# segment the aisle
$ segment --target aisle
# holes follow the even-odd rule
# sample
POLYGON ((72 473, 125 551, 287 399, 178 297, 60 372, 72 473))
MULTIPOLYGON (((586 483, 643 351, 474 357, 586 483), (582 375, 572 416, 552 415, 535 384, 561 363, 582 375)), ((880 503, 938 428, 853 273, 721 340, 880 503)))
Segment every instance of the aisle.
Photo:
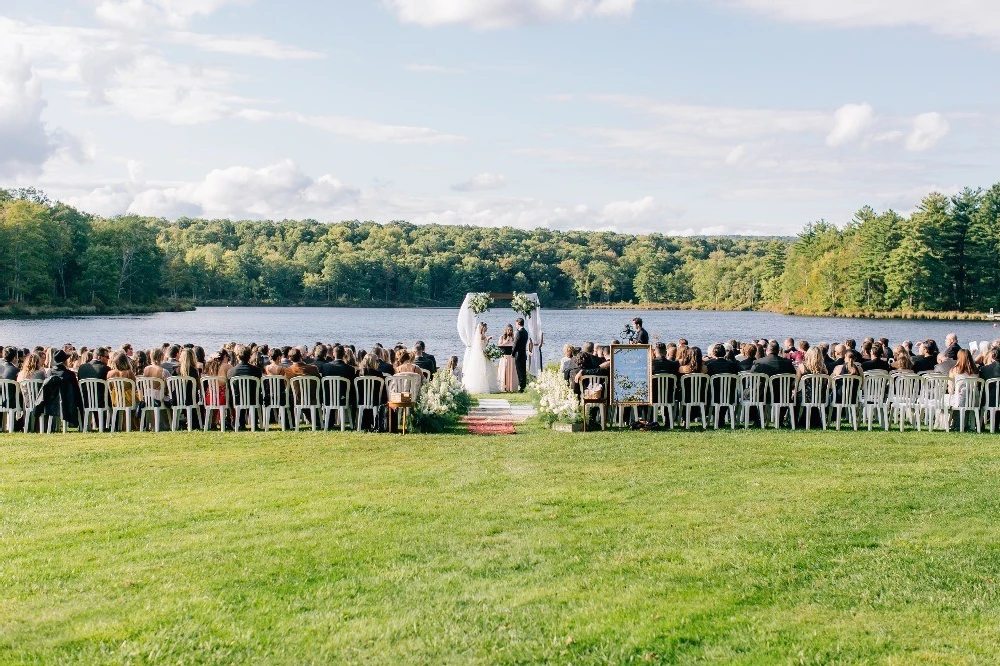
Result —
POLYGON ((537 413, 533 406, 524 404, 513 405, 506 399, 490 399, 479 399, 479 405, 471 409, 469 415, 463 420, 466 424, 470 434, 481 435, 507 435, 516 433, 515 424, 519 424, 536 415, 537 413))

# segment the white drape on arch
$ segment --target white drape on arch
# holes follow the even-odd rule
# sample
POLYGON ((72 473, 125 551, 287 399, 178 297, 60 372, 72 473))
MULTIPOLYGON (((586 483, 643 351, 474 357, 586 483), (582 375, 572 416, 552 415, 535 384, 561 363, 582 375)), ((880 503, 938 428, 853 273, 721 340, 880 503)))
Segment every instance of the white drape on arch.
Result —
POLYGON ((525 328, 533 345, 533 349, 528 364, 528 373, 536 377, 542 369, 542 351, 540 347, 542 331, 541 324, 541 311, 540 302, 537 293, 526 294, 527 298, 536 304, 536 308, 525 320, 525 328))
POLYGON ((465 297, 458 316, 457 325, 459 336, 465 346, 465 350, 462 366, 464 370, 468 365, 468 358, 475 333, 477 325, 477 317, 471 309, 470 304, 473 294, 470 293, 465 297))

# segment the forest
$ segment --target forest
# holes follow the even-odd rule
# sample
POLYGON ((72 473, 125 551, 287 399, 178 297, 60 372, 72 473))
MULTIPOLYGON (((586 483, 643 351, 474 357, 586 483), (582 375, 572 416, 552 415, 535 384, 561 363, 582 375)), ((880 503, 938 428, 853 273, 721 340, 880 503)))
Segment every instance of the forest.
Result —
POLYGON ((986 190, 968 188, 953 196, 930 193, 910 216, 863 207, 847 223, 810 222, 797 237, 681 237, 595 232, 362 222, 179 220, 173 221, 129 215, 103 219, 51 200, 35 188, 0 190, 0 301, 13 313, 21 306, 74 306, 103 312, 121 306, 167 307, 169 303, 293 305, 401 305, 456 306, 469 291, 536 291, 547 306, 572 307, 605 304, 634 304, 738 310, 761 309, 808 314, 940 311, 980 312, 1000 307, 1000 192, 999 183, 986 190))

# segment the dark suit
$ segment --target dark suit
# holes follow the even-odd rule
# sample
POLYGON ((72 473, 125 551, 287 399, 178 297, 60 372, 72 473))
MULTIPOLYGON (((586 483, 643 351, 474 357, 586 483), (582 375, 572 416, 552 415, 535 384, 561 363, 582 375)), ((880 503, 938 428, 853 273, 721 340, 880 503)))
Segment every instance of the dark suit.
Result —
POLYGON ((640 344, 644 345, 649 344, 649 333, 643 328, 641 328, 636 331, 635 344, 640 344))
POLYGON ((917 373, 932 371, 937 363, 935 358, 921 355, 912 358, 913 370, 917 373))
POLYGON ((16 381, 20 368, 10 363, 5 363, 0 373, 0 379, 7 380, 16 381))
POLYGON ((754 364, 756 363, 756 359, 751 359, 747 358, 741 361, 736 361, 742 372, 751 372, 754 364))
POLYGON ((228 375, 229 378, 240 377, 254 377, 260 379, 262 376, 262 370, 257 366, 249 364, 241 363, 229 370, 228 375))
POLYGON ((861 364, 862 370, 866 372, 873 370, 883 370, 890 373, 892 369, 889 363, 881 359, 872 359, 861 364))
POLYGON ((436 360, 434 356, 426 353, 424 353, 416 357, 413 362, 417 366, 423 370, 426 370, 433 375, 437 372, 436 360))
POLYGON ((709 375, 728 374, 738 375, 742 370, 738 363, 725 359, 711 358, 705 361, 706 373, 709 375))
POLYGON ((952 345, 945 348, 944 352, 946 356, 949 360, 957 360, 957 356, 958 352, 963 348, 956 342, 956 343, 952 345))
POLYGON ((395 374, 395 370, 389 363, 379 360, 378 371, 384 376, 391 376, 395 374))
POLYGON ((78 370, 78 378, 82 380, 85 379, 98 379, 106 381, 110 368, 102 362, 96 360, 89 363, 82 364, 78 370))
POLYGON ((1000 361, 994 361, 993 363, 983 366, 980 372, 980 377, 985 381, 1000 378, 1000 361))
POLYGON ((527 351, 528 335, 526 330, 523 327, 516 330, 513 348, 513 357, 518 377, 520 392, 524 390, 527 380, 527 351))
POLYGON ((789 360, 782 357, 771 355, 767 355, 753 363, 752 372, 765 374, 769 376, 773 376, 777 374, 795 374, 795 368, 793 363, 789 360))

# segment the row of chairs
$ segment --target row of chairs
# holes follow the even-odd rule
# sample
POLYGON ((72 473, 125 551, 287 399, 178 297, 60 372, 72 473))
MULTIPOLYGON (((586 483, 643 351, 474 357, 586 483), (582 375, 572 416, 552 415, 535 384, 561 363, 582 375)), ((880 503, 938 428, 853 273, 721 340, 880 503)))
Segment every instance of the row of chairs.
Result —
MULTIPOLYGON (((417 397, 424 377, 416 373, 400 373, 387 379, 366 376, 357 378, 301 376, 289 380, 283 376, 221 378, 205 376, 199 382, 190 377, 172 376, 164 380, 152 377, 80 380, 81 398, 80 431, 131 431, 136 418, 140 430, 150 427, 158 431, 169 420, 170 430, 177 431, 184 422, 188 430, 193 430, 195 422, 206 431, 217 424, 224 431, 229 416, 234 425, 246 424, 251 430, 270 429, 272 423, 279 423, 283 431, 290 426, 296 430, 304 423, 313 428, 358 427, 369 414, 375 427, 383 423, 385 416, 385 399, 390 392, 409 393, 417 397)), ((14 433, 16 421, 23 418, 25 431, 52 432, 58 421, 63 433, 68 429, 61 400, 57 417, 36 417, 35 413, 43 399, 42 380, 0 381, 0 427, 14 433)))
MULTIPOLYGON (((870 431, 875 423, 885 430, 898 425, 901 432, 907 423, 918 429, 950 429, 953 414, 957 415, 959 430, 964 432, 968 421, 974 421, 978 432, 987 422, 991 433, 995 432, 1000 405, 1000 379, 964 378, 954 382, 949 376, 932 373, 917 374, 870 371, 860 377, 849 375, 805 375, 781 374, 770 376, 760 373, 721 374, 711 376, 699 373, 680 375, 653 375, 652 419, 672 429, 679 420, 689 429, 696 419, 705 429, 709 422, 717 429, 727 421, 734 430, 739 422, 747 429, 754 422, 765 428, 768 422, 777 429, 787 422, 793 430, 799 422, 809 429, 815 416, 824 430, 831 424, 839 430, 845 421, 855 430, 864 423, 870 431)), ((608 402, 588 401, 583 402, 586 419, 595 409, 603 423, 607 417, 608 402)), ((632 418, 638 418, 638 407, 617 406, 617 412, 610 415, 618 424, 625 425, 627 409, 632 409, 632 418)), ((587 395, 594 384, 608 382, 607 377, 583 377, 582 392, 587 395)))

